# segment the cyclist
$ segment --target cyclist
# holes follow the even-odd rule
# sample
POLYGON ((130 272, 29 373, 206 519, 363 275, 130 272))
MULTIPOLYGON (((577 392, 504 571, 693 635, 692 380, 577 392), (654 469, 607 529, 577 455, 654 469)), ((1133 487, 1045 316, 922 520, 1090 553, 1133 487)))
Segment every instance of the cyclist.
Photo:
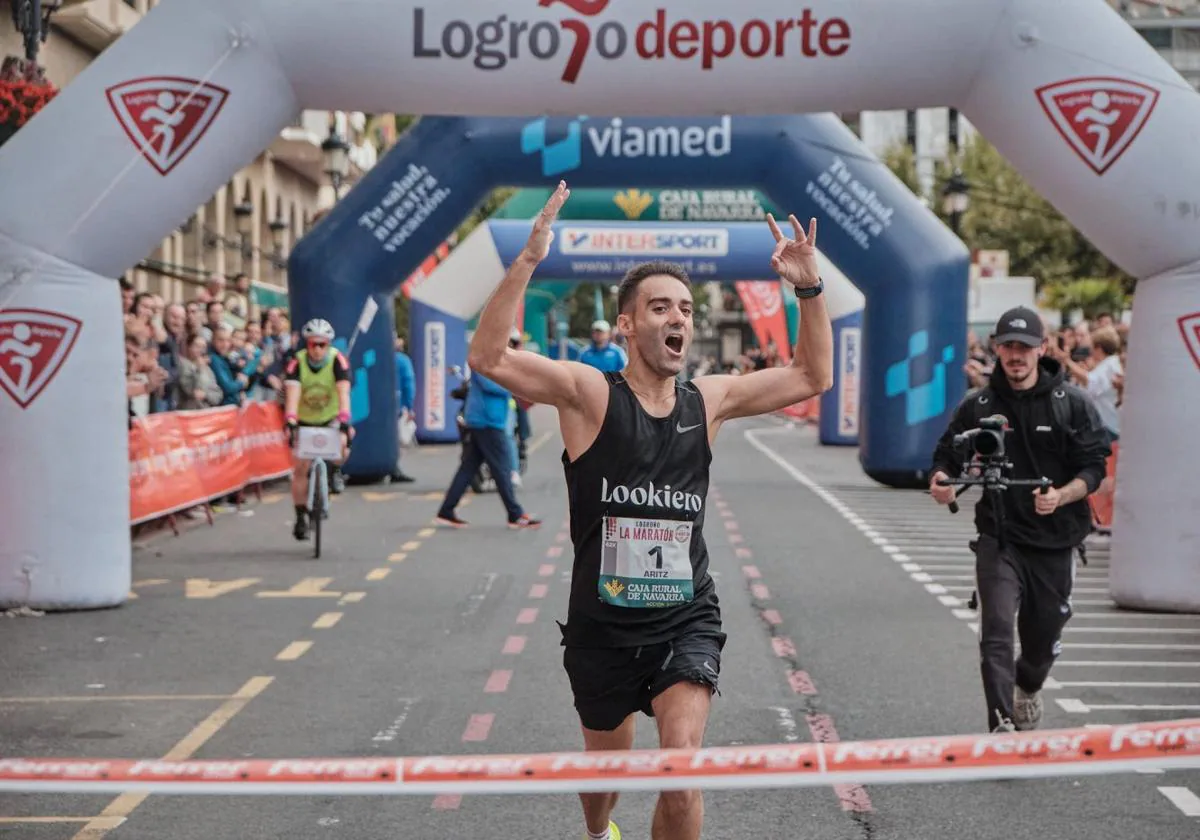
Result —
MULTIPOLYGON (((341 352, 331 347, 335 334, 332 324, 316 317, 306 323, 300 333, 305 345, 288 360, 285 371, 285 416, 290 446, 295 448, 298 427, 339 426, 342 440, 342 459, 331 466, 330 492, 335 495, 344 491, 344 480, 339 467, 349 455, 349 442, 353 434, 350 409, 351 372, 349 362, 341 352)), ((307 505, 309 460, 293 458, 292 493, 296 516, 293 534, 297 540, 307 540, 309 526, 307 505)))

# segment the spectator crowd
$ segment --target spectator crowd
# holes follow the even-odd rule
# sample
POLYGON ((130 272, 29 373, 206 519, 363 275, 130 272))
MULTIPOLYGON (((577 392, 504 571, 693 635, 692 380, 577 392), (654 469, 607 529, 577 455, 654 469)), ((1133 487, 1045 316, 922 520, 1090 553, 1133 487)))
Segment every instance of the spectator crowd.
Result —
MULTIPOLYGON (((258 308, 252 301, 250 279, 239 273, 228 286, 224 277, 212 275, 189 302, 166 304, 161 295, 136 291, 128 281, 121 280, 126 366, 126 390, 130 420, 156 413, 241 405, 250 401, 283 403, 286 369, 292 355, 302 347, 299 332, 293 331, 288 315, 279 307, 258 308)), ((397 338, 395 351, 397 363, 397 395, 401 423, 411 427, 415 396, 415 376, 402 339, 397 338)), ((392 481, 412 481, 397 464, 391 475, 392 481)))
MULTIPOLYGON (((1120 433, 1119 410, 1123 400, 1124 376, 1129 328, 1127 324, 1115 322, 1111 314, 1101 313, 1092 322, 1085 319, 1074 324, 1061 326, 1055 334, 1049 334, 1047 356, 1059 362, 1070 381, 1090 394, 1101 418, 1113 441, 1118 441, 1120 433)), ((985 344, 974 332, 968 332, 968 359, 964 367, 970 389, 984 387, 995 365, 996 357, 989 339, 985 344)))
POLYGON ((167 411, 192 410, 257 401, 282 400, 284 368, 289 352, 298 344, 285 312, 275 307, 265 309, 257 319, 251 314, 249 278, 239 273, 227 291, 225 278, 213 275, 190 302, 166 304, 159 294, 137 293, 125 280, 121 284, 126 360, 127 393, 130 418, 167 411))

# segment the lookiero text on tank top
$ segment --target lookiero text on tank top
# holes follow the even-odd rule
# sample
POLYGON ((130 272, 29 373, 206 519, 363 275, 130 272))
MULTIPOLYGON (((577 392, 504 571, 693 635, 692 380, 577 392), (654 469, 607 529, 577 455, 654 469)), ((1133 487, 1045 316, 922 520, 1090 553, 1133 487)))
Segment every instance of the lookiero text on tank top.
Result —
POLYGON ((694 513, 699 513, 703 506, 703 499, 700 495, 671 488, 668 483, 658 488, 653 481, 648 481, 645 485, 631 488, 623 484, 609 486, 607 477, 601 477, 601 502, 605 504, 611 503, 626 504, 694 513))

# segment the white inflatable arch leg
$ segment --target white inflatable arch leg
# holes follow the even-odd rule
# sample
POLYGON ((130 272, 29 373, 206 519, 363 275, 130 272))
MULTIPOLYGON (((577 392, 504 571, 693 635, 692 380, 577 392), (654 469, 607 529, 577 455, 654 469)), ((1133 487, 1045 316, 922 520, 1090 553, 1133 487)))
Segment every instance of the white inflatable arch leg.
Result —
POLYGON ((1123 605, 1200 610, 1200 495, 1189 415, 1200 406, 1200 369, 1178 320, 1200 309, 1194 291, 1199 260, 1200 159, 1187 151, 1200 131, 1200 103, 1195 92, 1102 0, 813 0, 803 9, 788 0, 665 0, 650 7, 602 0, 526 0, 481 4, 476 0, 362 0, 353 4, 310 0, 166 0, 90 66, 0 152, 0 284, 33 254, 54 257, 60 273, 39 269, 9 299, 0 285, 0 307, 55 311, 86 325, 55 377, 26 408, 0 393, 5 486, 26 493, 33 471, 57 482, 54 493, 41 493, 38 519, 24 506, 0 506, 0 602, 92 607, 117 601, 128 582, 128 543, 114 507, 94 533, 74 529, 80 511, 101 497, 127 499, 126 471, 96 452, 126 454, 125 423, 99 390, 120 391, 120 373, 105 366, 119 357, 119 327, 87 330, 98 319, 117 317, 105 302, 117 290, 102 280, 84 293, 59 296, 65 278, 114 277, 139 260, 165 234, 268 143, 301 107, 391 112, 492 115, 610 113, 653 115, 843 111, 941 105, 958 106, 1030 181, 1114 261, 1141 280, 1133 332, 1112 561, 1113 596, 1123 605), (68 436, 46 413, 69 409, 75 421, 68 436), (85 379, 94 388, 57 396, 85 379), (77 480, 92 468, 94 482, 77 480))
POLYGON ((1200 611, 1200 494, 1197 490, 1200 446, 1200 310, 1200 264, 1142 280, 1136 293, 1122 408, 1109 585, 1114 601, 1128 608, 1190 612, 1200 611))

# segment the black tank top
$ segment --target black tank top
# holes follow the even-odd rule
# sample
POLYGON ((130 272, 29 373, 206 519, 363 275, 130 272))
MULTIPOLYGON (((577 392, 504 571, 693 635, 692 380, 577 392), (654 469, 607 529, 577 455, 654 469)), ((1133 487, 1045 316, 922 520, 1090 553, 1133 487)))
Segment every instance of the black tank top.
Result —
POLYGON ((654 644, 674 637, 684 625, 720 630, 720 613, 703 533, 711 454, 707 436, 707 420, 702 397, 693 383, 676 383, 676 404, 670 415, 658 419, 645 411, 620 373, 608 372, 609 400, 603 424, 593 445, 572 464, 564 450, 562 457, 569 496, 571 537, 575 551, 567 625, 563 629, 563 645, 586 647, 630 647, 654 644))

